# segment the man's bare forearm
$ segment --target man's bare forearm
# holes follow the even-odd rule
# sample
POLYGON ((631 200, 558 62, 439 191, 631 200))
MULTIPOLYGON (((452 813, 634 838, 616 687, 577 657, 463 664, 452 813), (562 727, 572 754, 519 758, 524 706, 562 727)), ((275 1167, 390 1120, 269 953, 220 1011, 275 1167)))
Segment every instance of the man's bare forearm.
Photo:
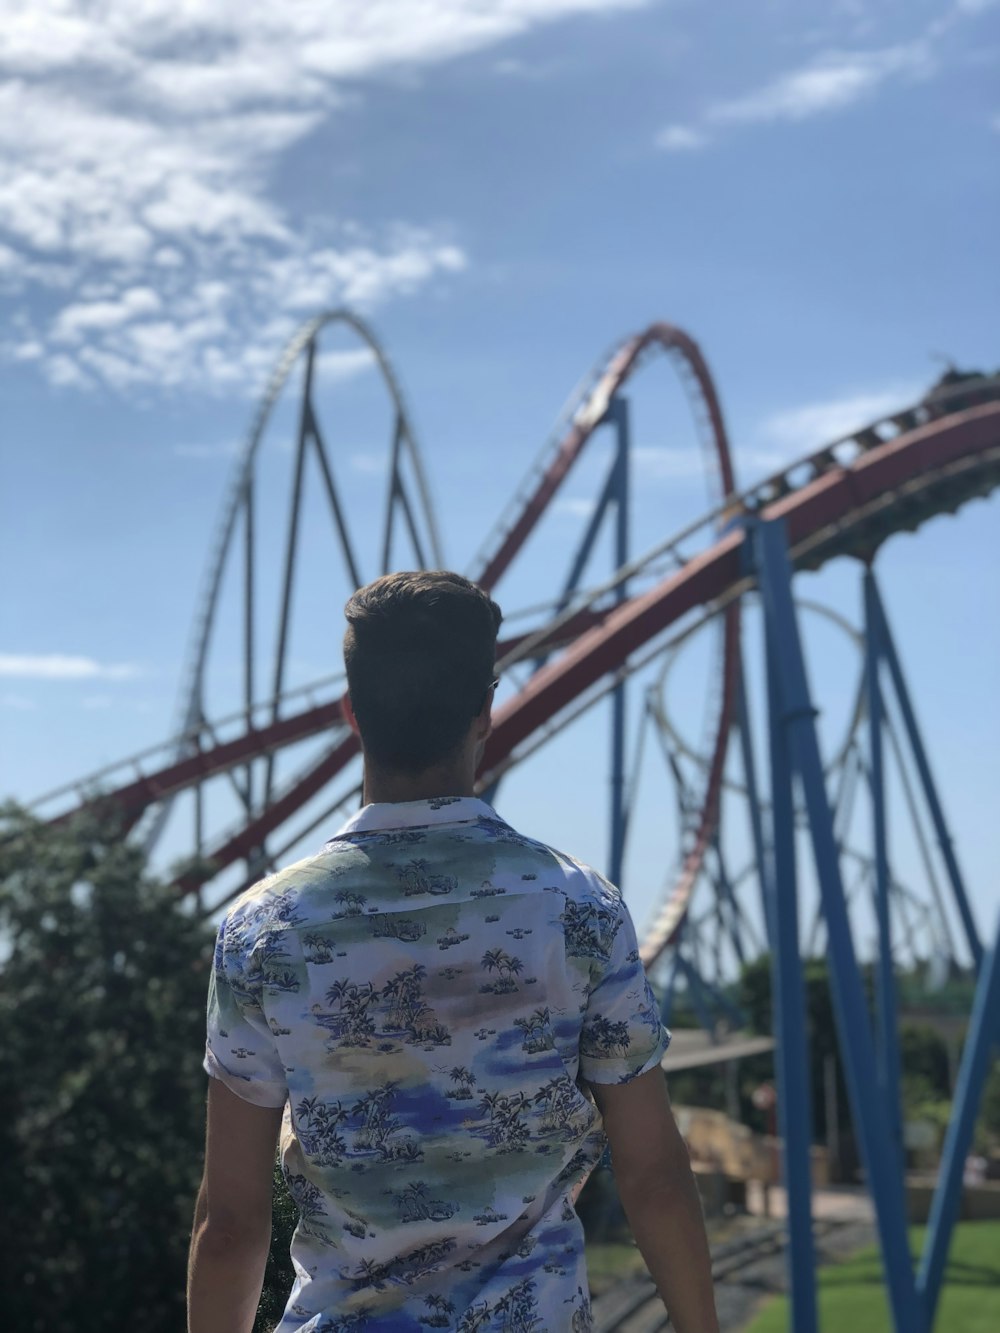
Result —
POLYGON ((718 1333, 709 1252, 699 1194, 690 1168, 686 1162, 670 1172, 656 1172, 651 1177, 617 1181, 620 1198, 637 1244, 669 1313, 675 1333, 718 1333))
POLYGON ((195 1217, 189 1260, 188 1281, 188 1333, 251 1333, 258 1308, 270 1241, 270 1226, 252 1232, 222 1231, 210 1225, 200 1199, 195 1217))

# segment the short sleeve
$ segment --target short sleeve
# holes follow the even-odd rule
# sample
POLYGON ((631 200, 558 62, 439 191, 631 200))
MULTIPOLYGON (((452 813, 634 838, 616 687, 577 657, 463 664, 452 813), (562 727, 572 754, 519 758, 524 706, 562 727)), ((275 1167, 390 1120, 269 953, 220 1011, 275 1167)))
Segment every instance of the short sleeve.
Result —
POLYGON ((628 1082, 658 1065, 670 1043, 670 1034, 660 1021, 658 1004, 649 985, 638 951, 635 929, 630 914, 619 893, 607 887, 615 897, 600 908, 606 928, 601 932, 607 944, 603 957, 595 960, 591 970, 591 984, 580 1037, 580 1071, 588 1082, 607 1084, 628 1082))
POLYGON ((238 930, 225 918, 218 932, 207 1004, 207 1035, 204 1068, 209 1075, 220 1080, 237 1096, 256 1105, 275 1108, 283 1105, 288 1095, 285 1072, 260 1004, 260 983, 249 976, 243 944, 238 930))

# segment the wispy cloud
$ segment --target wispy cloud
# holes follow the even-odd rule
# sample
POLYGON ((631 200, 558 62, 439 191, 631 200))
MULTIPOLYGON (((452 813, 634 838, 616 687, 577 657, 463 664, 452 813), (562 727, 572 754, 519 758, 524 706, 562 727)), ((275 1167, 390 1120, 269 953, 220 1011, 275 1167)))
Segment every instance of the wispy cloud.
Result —
MULTIPOLYGON (((922 396, 923 389, 915 384, 902 382, 882 389, 847 393, 839 397, 782 410, 765 418, 754 433, 755 441, 766 447, 754 450, 757 466, 777 468, 817 448, 916 401, 922 396)), ((750 463, 751 453, 743 455, 737 452, 737 463, 750 463)))
POLYGON ((0 653, 0 678, 15 678, 41 680, 79 680, 102 679, 110 681, 119 681, 136 678, 141 672, 138 666, 131 663, 103 664, 90 657, 59 654, 33 655, 0 653))
POLYGON ((882 47, 847 49, 831 46, 800 67, 786 71, 764 85, 740 96, 712 101, 688 123, 669 124, 654 137, 654 146, 662 151, 687 152, 704 148, 726 132, 746 125, 800 122, 849 109, 896 81, 928 77, 937 70, 942 39, 952 28, 995 4, 997 0, 960 0, 932 21, 912 40, 882 47))
POLYGON ((321 352, 316 359, 316 367, 323 375, 335 380, 351 379, 372 369, 376 363, 375 353, 368 347, 347 350, 333 349, 321 352))
POLYGON ((0 285, 10 310, 23 301, 16 336, 4 338, 0 355, 37 364, 56 386, 75 389, 104 383, 123 390, 144 386, 253 391, 301 312, 343 302, 367 308, 463 271, 468 259, 454 239, 437 230, 392 227, 365 231, 347 219, 290 217, 270 182, 278 160, 354 97, 357 81, 487 48, 541 23, 569 15, 633 6, 641 0, 441 0, 339 0, 333 7, 293 0, 276 7, 267 0, 202 0, 196 7, 167 0, 102 0, 75 8, 59 0, 9 0, 0 29, 0 285), (46 296, 29 318, 29 298, 44 289, 46 296))
POLYGON ((765 87, 746 96, 714 105, 707 112, 707 120, 718 125, 800 120, 848 108, 894 76, 927 72, 931 66, 930 52, 923 40, 878 50, 853 52, 826 52, 807 67, 787 73, 765 87))

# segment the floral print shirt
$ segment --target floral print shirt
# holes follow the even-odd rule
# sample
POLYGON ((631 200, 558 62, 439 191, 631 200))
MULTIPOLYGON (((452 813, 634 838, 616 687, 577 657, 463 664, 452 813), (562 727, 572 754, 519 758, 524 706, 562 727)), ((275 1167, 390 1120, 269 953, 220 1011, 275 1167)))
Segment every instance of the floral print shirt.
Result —
POLYGON ((282 1172, 301 1215, 291 1248, 296 1280, 277 1333, 329 1333, 350 1329, 517 1333, 572 1333, 592 1327, 581 1227, 571 1202, 606 1147, 601 1119, 585 1083, 623 1083, 658 1065, 669 1041, 638 956, 634 927, 619 891, 586 865, 516 832, 482 800, 463 797, 363 807, 322 850, 253 887, 227 912, 219 930, 209 997, 206 1070, 238 1095, 261 1106, 285 1107, 281 1138, 282 1172))

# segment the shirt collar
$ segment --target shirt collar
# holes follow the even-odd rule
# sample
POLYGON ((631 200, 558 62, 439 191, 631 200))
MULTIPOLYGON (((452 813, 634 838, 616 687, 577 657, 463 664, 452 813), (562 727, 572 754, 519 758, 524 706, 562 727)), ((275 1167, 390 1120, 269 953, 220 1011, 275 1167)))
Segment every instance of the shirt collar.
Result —
POLYGON ((360 832, 407 828, 420 828, 428 826, 474 822, 482 817, 497 821, 498 815, 488 803, 476 797, 438 797, 427 800, 387 803, 370 803, 349 818, 333 837, 337 838, 360 832))

